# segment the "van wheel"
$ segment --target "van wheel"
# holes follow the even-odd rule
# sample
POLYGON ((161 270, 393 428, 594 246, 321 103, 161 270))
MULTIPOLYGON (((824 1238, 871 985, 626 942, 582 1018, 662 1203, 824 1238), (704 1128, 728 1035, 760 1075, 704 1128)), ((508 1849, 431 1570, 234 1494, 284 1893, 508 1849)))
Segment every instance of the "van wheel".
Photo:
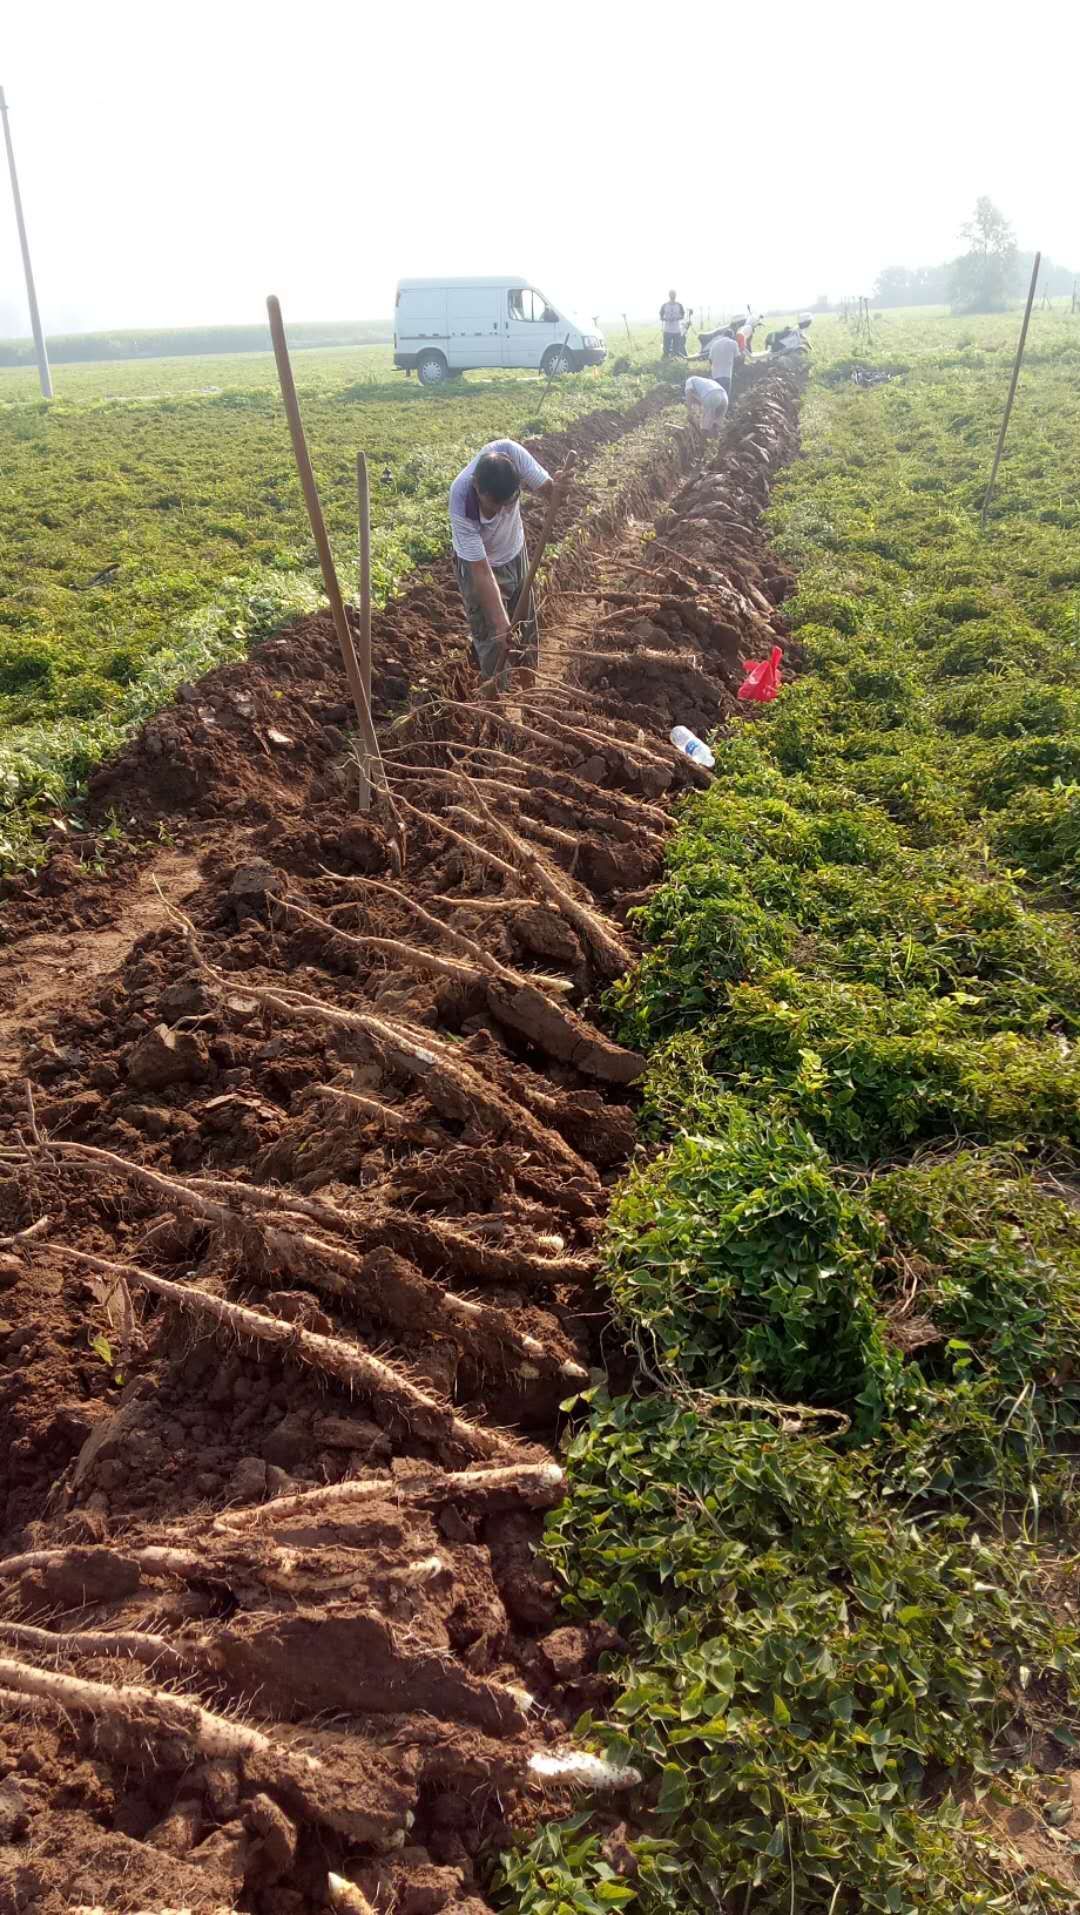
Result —
POLYGON ((417 362, 417 371, 420 382, 427 386, 434 386, 445 382, 448 377, 448 366, 444 357, 439 351, 431 350, 421 354, 417 362))
POLYGON ((542 374, 549 378, 566 374, 575 370, 574 358, 564 346, 552 346, 545 352, 540 369, 542 374))

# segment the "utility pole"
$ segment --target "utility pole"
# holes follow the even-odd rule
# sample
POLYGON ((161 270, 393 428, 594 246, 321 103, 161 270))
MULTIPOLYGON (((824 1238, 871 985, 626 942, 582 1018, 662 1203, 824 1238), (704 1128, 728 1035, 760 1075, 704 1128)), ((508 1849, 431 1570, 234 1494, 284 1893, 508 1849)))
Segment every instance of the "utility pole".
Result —
POLYGON ((20 195, 4 90, 0 86, 0 115, 3 119, 4 133, 11 184, 25 277, 30 318, 39 372, 41 391, 45 398, 53 398, 53 387, 45 340, 40 321, 26 230, 20 195))

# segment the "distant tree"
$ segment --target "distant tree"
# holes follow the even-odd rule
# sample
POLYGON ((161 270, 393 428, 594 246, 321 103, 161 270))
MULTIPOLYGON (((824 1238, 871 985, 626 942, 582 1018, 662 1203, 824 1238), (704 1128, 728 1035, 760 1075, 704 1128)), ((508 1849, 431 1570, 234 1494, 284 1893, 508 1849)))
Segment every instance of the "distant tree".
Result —
POLYGON ((985 194, 977 200, 973 217, 962 229, 962 237, 968 241, 969 251, 953 262, 949 291, 953 311, 960 312, 999 311, 1006 307, 1017 286, 1017 251, 1014 233, 1005 216, 985 194))
POLYGON ((916 303, 913 294, 912 283, 915 276, 906 266, 888 266, 880 272, 874 285, 874 301, 877 306, 897 307, 916 303))

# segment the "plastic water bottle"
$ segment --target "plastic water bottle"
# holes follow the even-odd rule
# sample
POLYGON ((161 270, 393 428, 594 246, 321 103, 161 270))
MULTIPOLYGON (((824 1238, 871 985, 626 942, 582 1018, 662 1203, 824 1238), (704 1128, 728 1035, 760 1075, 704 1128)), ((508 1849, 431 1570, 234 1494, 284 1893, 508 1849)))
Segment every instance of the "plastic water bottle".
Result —
POLYGON ((682 725, 675 725, 670 734, 670 741, 688 757, 710 770, 715 766, 715 758, 708 746, 686 727, 682 725))

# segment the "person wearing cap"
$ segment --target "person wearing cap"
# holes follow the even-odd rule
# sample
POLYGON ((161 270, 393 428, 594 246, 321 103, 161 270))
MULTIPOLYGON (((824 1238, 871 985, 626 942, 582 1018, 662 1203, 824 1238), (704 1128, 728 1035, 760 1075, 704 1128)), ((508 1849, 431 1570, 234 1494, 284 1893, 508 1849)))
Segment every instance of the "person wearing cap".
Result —
POLYGON ((560 475, 553 478, 517 441, 497 440, 486 445, 455 478, 449 492, 449 518, 458 579, 471 630, 473 649, 486 692, 508 688, 511 664, 533 672, 538 662, 539 630, 533 596, 512 633, 510 612, 527 576, 529 565, 520 506, 521 486, 546 500, 562 501, 567 483, 560 475))
POLYGON ((685 382, 684 393, 690 422, 710 437, 718 435, 728 410, 729 400, 727 391, 718 381, 698 375, 691 375, 685 382))

